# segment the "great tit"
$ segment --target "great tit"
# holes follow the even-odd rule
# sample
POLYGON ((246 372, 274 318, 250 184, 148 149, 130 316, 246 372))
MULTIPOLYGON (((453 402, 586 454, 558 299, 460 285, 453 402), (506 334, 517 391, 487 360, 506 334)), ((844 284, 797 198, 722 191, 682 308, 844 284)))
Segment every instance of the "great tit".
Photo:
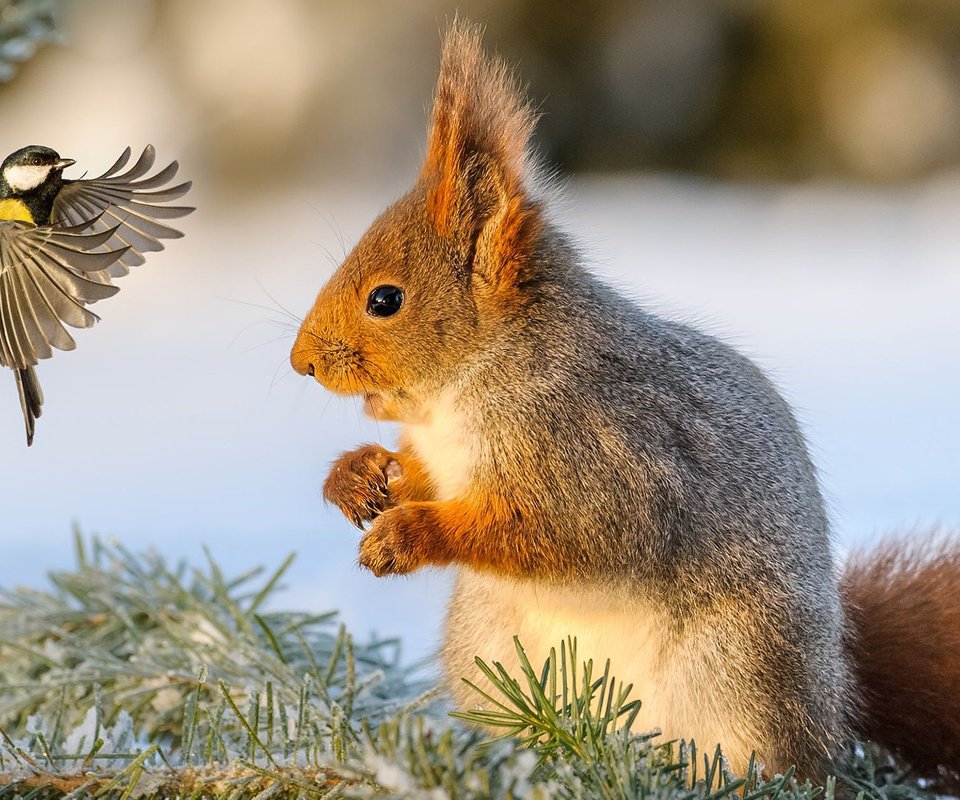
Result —
POLYGON ((164 249, 160 239, 180 238, 183 233, 158 221, 182 217, 195 209, 166 204, 183 196, 192 184, 188 182, 167 188, 179 168, 176 160, 152 176, 147 176, 155 161, 155 148, 147 146, 135 164, 123 173, 132 153, 129 146, 111 168, 95 179, 64 180, 62 171, 75 163, 47 147, 32 145, 13 152, 0 165, 0 364, 14 370, 26 428, 27 446, 33 442, 35 419, 41 415, 43 396, 34 367, 40 359, 52 357, 52 348, 71 351, 76 343, 64 326, 89 327, 99 318, 85 307, 119 291, 110 279, 126 275, 130 267, 144 263, 144 253, 164 249))

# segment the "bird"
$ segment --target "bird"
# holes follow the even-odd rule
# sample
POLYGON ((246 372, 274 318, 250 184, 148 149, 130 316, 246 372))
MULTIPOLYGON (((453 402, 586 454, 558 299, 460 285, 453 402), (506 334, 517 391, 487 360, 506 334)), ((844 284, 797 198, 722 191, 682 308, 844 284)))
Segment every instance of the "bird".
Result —
POLYGON ((86 307, 119 291, 112 281, 145 261, 144 253, 163 249, 162 239, 180 238, 183 234, 165 222, 194 212, 194 207, 169 204, 189 192, 191 181, 169 186, 180 167, 176 161, 149 176, 156 159, 155 147, 147 145, 137 161, 124 172, 132 153, 128 146, 112 166, 96 178, 65 179, 62 172, 77 162, 43 145, 29 145, 9 154, 0 165, 0 364, 14 371, 29 445, 33 443, 36 419, 42 414, 43 395, 35 368, 40 360, 52 357, 53 349, 72 350, 77 344, 64 325, 86 329, 100 319, 86 307))

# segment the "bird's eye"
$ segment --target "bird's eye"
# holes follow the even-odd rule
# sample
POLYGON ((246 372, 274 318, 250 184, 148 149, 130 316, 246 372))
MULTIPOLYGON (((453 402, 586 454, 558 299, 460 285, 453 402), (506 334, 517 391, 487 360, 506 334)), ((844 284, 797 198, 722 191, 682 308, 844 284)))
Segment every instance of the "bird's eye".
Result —
POLYGON ((42 158, 38 156, 34 156, 31 160, 31 165, 36 166, 40 166, 44 163, 43 162, 42 158))
POLYGON ((372 316, 381 317, 391 316, 401 309, 404 299, 404 293, 399 287, 388 285, 382 285, 373 289, 368 297, 367 306, 367 313, 372 316))

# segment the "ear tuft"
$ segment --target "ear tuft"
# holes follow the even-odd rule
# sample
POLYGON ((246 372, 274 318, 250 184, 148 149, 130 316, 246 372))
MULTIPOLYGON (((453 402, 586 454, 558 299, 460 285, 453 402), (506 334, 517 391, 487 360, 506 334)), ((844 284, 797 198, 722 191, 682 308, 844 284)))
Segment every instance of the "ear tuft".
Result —
MULTIPOLYGON (((477 216, 476 189, 496 185, 499 196, 497 203, 517 204, 525 197, 532 178, 532 165, 528 147, 536 117, 512 73, 500 59, 489 57, 483 52, 480 27, 455 20, 444 36, 440 72, 435 94, 426 161, 421 176, 427 184, 430 213, 441 232, 462 228, 464 214, 477 216)), ((479 205, 491 211, 488 198, 479 205)))

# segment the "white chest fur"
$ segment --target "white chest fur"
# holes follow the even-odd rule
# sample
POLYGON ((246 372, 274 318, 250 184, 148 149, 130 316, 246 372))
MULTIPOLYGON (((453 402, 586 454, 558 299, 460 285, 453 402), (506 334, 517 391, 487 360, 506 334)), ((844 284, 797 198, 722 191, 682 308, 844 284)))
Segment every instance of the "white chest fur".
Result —
POLYGON ((643 702, 634 730, 662 729, 664 741, 675 738, 691 738, 709 752, 721 741, 727 758, 742 772, 752 749, 762 744, 757 730, 751 730, 750 715, 738 707, 728 688, 722 691, 714 689, 726 670, 716 654, 725 635, 709 624, 677 630, 664 614, 638 598, 626 598, 592 587, 558 587, 533 581, 507 578, 461 569, 449 611, 443 657, 450 691, 463 707, 476 707, 483 699, 460 680, 462 676, 483 684, 482 677, 472 661, 477 654, 488 663, 501 662, 513 676, 521 676, 512 636, 518 636, 531 663, 537 673, 553 648, 571 636, 577 638, 578 662, 594 659, 594 677, 602 675, 606 658, 611 660, 611 675, 633 685, 631 696, 643 702))
POLYGON ((437 488, 440 500, 451 499, 461 494, 468 485, 476 462, 476 441, 472 431, 471 421, 457 406, 456 397, 451 391, 441 395, 422 416, 419 421, 404 425, 404 434, 437 488))

